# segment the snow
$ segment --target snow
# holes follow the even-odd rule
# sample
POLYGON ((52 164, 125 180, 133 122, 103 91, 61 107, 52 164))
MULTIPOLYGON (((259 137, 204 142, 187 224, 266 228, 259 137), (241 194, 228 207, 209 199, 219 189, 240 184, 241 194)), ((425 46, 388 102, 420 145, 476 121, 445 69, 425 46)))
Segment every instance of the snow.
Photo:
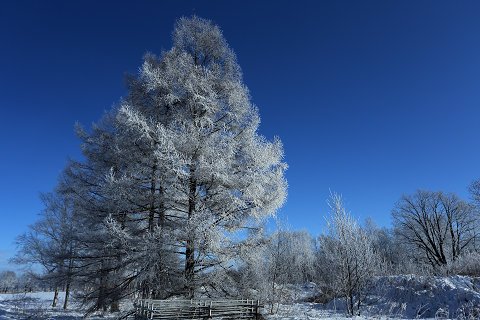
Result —
MULTIPOLYGON (((479 319, 480 311, 480 278, 462 276, 440 277, 426 276, 403 275, 399 276, 378 277, 373 282, 367 294, 360 316, 353 319, 416 319, 420 318, 433 319, 479 319)), ((0 319, 45 319, 68 320, 83 319, 84 311, 79 303, 73 299, 69 311, 62 310, 63 293, 59 294, 58 308, 51 308, 51 302, 54 292, 37 292, 24 294, 0 294, 0 319)), ((314 283, 287 287, 289 303, 275 305, 273 315, 268 314, 271 306, 266 306, 264 314, 267 320, 280 320, 352 319, 345 316, 343 300, 338 298, 326 304, 312 303, 312 298, 319 295, 320 291, 314 283)), ((89 319, 97 319, 114 318, 119 315, 104 314, 97 314, 89 319)))
MULTIPOLYGON (((420 318, 433 319, 480 319, 480 279, 463 276, 440 277, 408 275, 377 277, 370 286, 365 300, 361 309, 361 316, 356 319, 366 319, 371 318, 380 319, 384 318, 395 319, 416 319, 420 318)), ((314 297, 320 294, 313 283, 304 285, 288 288, 288 297, 298 297, 295 303, 279 305, 277 314, 267 316, 267 320, 286 319, 290 320, 319 319, 346 319, 344 299, 338 298, 325 304, 312 303, 303 301, 312 301, 314 297)))
POLYGON ((441 317, 454 318, 461 316, 463 313, 471 311, 473 306, 480 306, 480 279, 463 276, 440 277, 428 276, 403 275, 377 278, 370 290, 366 302, 365 310, 367 314, 372 315, 398 316, 404 318, 437 318, 441 317))
MULTIPOLYGON (((34 293, 0 294, 0 320, 15 319, 43 319, 68 320, 83 319, 85 313, 80 304, 73 299, 69 308, 69 310, 62 310, 64 293, 60 291, 57 306, 58 307, 52 308, 51 305, 54 293, 52 292, 32 292, 34 293)), ((116 315, 95 315, 89 319, 97 319, 114 318, 116 315)))

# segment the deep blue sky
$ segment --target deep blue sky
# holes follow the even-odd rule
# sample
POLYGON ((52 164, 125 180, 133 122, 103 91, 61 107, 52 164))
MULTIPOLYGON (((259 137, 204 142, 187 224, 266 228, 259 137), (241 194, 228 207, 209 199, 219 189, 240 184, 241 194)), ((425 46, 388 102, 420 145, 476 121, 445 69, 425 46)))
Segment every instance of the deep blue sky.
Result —
POLYGON ((417 188, 452 191, 468 199, 467 185, 480 175, 480 2, 475 1, 229 1, 133 1, 126 3, 115 1, 12 1, 0 4, 0 105, 1 115, 0 138, 0 269, 5 268, 5 260, 13 254, 15 237, 26 230, 41 209, 38 192, 51 190, 68 157, 79 158, 79 142, 73 131, 74 122, 78 121, 88 126, 125 95, 124 73, 137 71, 147 50, 156 53, 170 47, 173 24, 178 17, 196 14, 220 25, 227 40, 236 53, 254 102, 259 107, 262 119, 261 133, 270 138, 277 134, 283 141, 288 165, 289 197, 280 215, 293 229, 306 229, 316 235, 322 230, 327 209, 325 202, 330 189, 342 193, 351 212, 361 220, 370 215, 380 225, 389 226, 392 207, 401 194, 414 192, 417 188))

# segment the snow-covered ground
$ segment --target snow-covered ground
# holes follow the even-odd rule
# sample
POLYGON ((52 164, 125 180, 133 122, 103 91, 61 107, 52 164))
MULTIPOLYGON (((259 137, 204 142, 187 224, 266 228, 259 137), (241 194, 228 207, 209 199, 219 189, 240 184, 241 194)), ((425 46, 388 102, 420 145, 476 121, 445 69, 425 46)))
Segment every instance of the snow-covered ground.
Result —
POLYGON ((385 315, 409 318, 443 318, 480 319, 480 279, 463 276, 440 277, 404 275, 406 276, 395 276, 378 278, 369 292, 369 296, 366 300, 366 313, 374 315, 385 315))
MULTIPOLYGON (((352 320, 351 318, 347 318, 344 313, 338 312, 336 313, 332 310, 328 310, 324 309, 321 305, 313 303, 296 303, 288 305, 281 305, 277 308, 275 308, 276 313, 272 315, 266 314, 265 317, 268 320, 310 320, 323 319, 352 320)), ((366 317, 354 317, 353 319, 366 319, 366 317)))
MULTIPOLYGON (((0 294, 0 320, 15 319, 42 319, 69 320, 84 319, 84 312, 81 307, 73 298, 68 310, 63 310, 64 293, 60 292, 56 309, 51 307, 53 296, 53 292, 35 292, 33 293, 5 294, 0 294)), ((90 319, 98 319, 115 318, 115 316, 109 315, 96 315, 90 319)))
MULTIPOLYGON (((480 279, 462 276, 443 277, 403 275, 401 276, 377 277, 370 287, 366 298, 361 309, 362 318, 416 319, 420 318, 427 319, 480 319, 480 279)), ((303 302, 321 294, 312 283, 306 285, 287 288, 289 300, 296 300, 296 303, 280 305, 278 313, 274 315, 268 315, 267 319, 287 319, 292 320, 323 319, 327 318, 334 319, 345 319, 345 305, 343 299, 336 299, 326 304, 320 304, 303 302)))
MULTIPOLYGON (((362 308, 362 316, 355 319, 416 319, 420 318, 429 319, 456 319, 469 320, 480 319, 480 279, 460 276, 444 277, 428 277, 408 275, 403 276, 379 277, 373 284, 362 308)), ((52 292, 38 292, 25 294, 0 294, 0 319, 45 319, 68 320, 83 319, 84 312, 79 304, 73 300, 70 306, 70 310, 64 311, 62 307, 63 303, 63 292, 59 296, 58 307, 51 308, 52 292)), ((345 316, 342 299, 337 299, 326 304, 302 302, 320 294, 314 283, 300 286, 291 286, 285 289, 290 293, 289 299, 292 303, 275 306, 275 315, 265 315, 267 320, 280 320, 351 319, 345 316)), ((91 319, 115 318, 116 315, 94 315, 91 319)))

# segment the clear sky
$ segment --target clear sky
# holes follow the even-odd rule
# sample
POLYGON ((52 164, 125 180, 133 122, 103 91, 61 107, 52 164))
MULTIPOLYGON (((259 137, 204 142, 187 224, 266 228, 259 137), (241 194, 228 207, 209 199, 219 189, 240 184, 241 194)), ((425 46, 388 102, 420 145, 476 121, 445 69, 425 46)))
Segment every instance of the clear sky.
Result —
POLYGON ((480 1, 472 1, 233 1, 13 1, 0 3, 0 269, 7 268, 6 261, 14 252, 13 239, 34 222, 41 208, 38 193, 51 190, 68 157, 79 158, 79 140, 74 136, 73 127, 76 121, 88 126, 125 95, 124 74, 137 72, 145 52, 160 53, 162 49, 170 48, 173 25, 177 18, 194 14, 212 20, 221 27, 227 40, 237 55, 254 102, 259 108, 262 120, 261 133, 270 138, 278 134, 284 144, 288 169, 289 197, 279 216, 295 229, 307 229, 314 235, 322 231, 329 189, 342 193, 351 212, 361 220, 370 215, 381 226, 390 226, 390 211, 401 194, 423 189, 452 191, 468 199, 467 185, 480 174, 480 1))

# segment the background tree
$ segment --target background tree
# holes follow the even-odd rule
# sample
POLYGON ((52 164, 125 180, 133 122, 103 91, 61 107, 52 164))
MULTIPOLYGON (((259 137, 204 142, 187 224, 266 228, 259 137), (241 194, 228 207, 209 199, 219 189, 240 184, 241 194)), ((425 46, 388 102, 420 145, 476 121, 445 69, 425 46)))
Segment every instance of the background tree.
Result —
POLYGON ((20 248, 14 260, 16 263, 37 264, 43 267, 45 272, 39 279, 50 284, 55 288, 52 306, 55 307, 57 303, 59 289, 65 289, 64 309, 67 308, 70 289, 74 274, 74 266, 77 247, 76 235, 77 231, 77 218, 74 212, 73 204, 70 199, 57 192, 41 194, 41 197, 44 208, 38 221, 29 227, 29 231, 17 238, 17 243, 20 248))
POLYGON ((332 194, 329 203, 331 211, 328 221, 328 233, 320 238, 320 255, 324 260, 323 265, 328 267, 328 270, 324 270, 323 274, 325 282, 330 284, 333 291, 345 298, 346 306, 346 310, 349 315, 360 314, 360 307, 365 295, 368 282, 376 272, 380 261, 374 249, 374 245, 371 237, 360 227, 358 223, 345 209, 341 196, 337 194, 332 194))
POLYGON ((477 179, 470 184, 469 189, 472 199, 477 206, 480 206, 480 179, 477 179))
POLYGON ((418 191, 414 194, 403 196, 396 205, 392 213, 394 221, 395 231, 404 242, 412 248, 418 249, 413 251, 419 253, 421 258, 430 265, 435 272, 440 272, 455 260, 474 243, 478 236, 478 216, 472 205, 463 201, 453 194, 447 194, 440 192, 418 191))
POLYGON ((3 293, 8 293, 13 292, 17 289, 19 281, 15 272, 10 270, 8 270, 0 272, 0 291, 3 293))
POLYGON ((248 243, 241 252, 240 265, 239 272, 241 276, 239 280, 243 293, 247 293, 249 297, 257 298, 269 305, 269 312, 273 314, 280 303, 292 303, 295 298, 287 286, 290 285, 301 285, 313 280, 315 273, 315 252, 314 242, 311 236, 305 231, 292 231, 281 229, 270 235, 257 236, 249 238, 248 243))
POLYGON ((372 219, 368 218, 365 222, 364 229, 372 240, 374 252, 380 260, 376 271, 378 275, 418 274, 425 274, 425 266, 421 264, 418 260, 413 258, 410 253, 411 250, 394 231, 392 228, 382 227, 378 227, 372 219))

